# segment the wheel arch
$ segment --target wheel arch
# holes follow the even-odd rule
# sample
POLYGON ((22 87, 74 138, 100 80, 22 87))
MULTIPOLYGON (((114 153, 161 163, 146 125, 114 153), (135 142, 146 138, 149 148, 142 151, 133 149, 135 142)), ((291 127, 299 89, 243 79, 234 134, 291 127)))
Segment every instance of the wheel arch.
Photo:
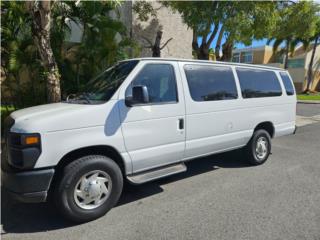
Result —
POLYGON ((273 138, 275 133, 275 129, 273 123, 269 121, 264 121, 266 122, 262 122, 256 125, 255 129, 254 127, 254 132, 260 129, 266 130, 270 135, 271 138, 273 138))
POLYGON ((94 145, 96 146, 91 146, 79 148, 71 151, 64 155, 60 160, 56 167, 55 167, 57 172, 62 169, 68 164, 78 158, 89 155, 102 155, 111 158, 119 167, 124 175, 125 175, 126 171, 126 168, 124 160, 121 155, 114 147, 106 145, 94 145))

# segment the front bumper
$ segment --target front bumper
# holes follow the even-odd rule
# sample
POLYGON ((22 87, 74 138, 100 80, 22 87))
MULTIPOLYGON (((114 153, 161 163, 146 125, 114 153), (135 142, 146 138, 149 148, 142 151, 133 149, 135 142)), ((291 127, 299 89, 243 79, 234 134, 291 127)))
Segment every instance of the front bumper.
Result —
POLYGON ((47 196, 48 192, 54 173, 54 169, 46 169, 42 170, 37 170, 17 172, 9 172, 2 170, 1 173, 1 184, 4 189, 8 191, 11 196, 20 201, 25 202, 42 202, 46 201, 47 196))

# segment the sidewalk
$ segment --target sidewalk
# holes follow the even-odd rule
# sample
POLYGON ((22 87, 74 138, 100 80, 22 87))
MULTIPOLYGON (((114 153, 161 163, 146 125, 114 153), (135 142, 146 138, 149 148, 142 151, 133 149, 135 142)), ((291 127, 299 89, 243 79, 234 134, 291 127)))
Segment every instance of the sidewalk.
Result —
POLYGON ((303 104, 320 104, 320 100, 299 100, 296 102, 303 104))

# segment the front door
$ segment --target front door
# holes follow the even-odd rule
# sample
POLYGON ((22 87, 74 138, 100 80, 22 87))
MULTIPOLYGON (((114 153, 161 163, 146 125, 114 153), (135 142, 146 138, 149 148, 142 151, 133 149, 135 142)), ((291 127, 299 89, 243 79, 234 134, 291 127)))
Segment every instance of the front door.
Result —
POLYGON ((185 146, 185 131, 184 127, 185 109, 183 93, 177 62, 161 61, 152 62, 141 61, 137 67, 138 69, 137 73, 133 79, 125 83, 121 89, 119 94, 121 125, 126 148, 132 160, 133 172, 138 172, 180 161, 183 157, 185 146), (149 95, 149 103, 130 107, 126 106, 124 101, 125 97, 132 95, 132 87, 138 85, 143 85, 147 87, 149 95))

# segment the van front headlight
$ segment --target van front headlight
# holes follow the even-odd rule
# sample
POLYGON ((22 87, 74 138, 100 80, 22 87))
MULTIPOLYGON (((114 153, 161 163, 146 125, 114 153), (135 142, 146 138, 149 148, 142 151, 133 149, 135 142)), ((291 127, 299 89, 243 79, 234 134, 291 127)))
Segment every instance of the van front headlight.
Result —
POLYGON ((6 142, 7 154, 8 163, 12 166, 16 168, 23 169, 29 169, 33 168, 35 164, 41 153, 41 137, 39 133, 18 133, 10 132, 7 137, 6 142))

